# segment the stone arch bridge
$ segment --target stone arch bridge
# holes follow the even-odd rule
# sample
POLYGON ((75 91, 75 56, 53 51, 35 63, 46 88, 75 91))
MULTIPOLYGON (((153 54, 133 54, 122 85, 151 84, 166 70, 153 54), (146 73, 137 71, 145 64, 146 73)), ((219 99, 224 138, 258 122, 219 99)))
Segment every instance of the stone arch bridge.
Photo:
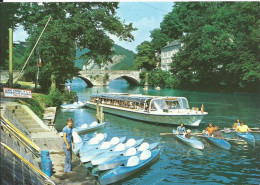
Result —
POLYGON ((119 70, 104 70, 94 69, 92 70, 83 70, 79 72, 80 75, 76 77, 78 77, 85 81, 87 83, 88 87, 97 86, 105 86, 107 85, 114 80, 121 77, 122 78, 126 80, 129 84, 134 85, 139 85, 140 83, 140 76, 139 78, 140 71, 119 70))

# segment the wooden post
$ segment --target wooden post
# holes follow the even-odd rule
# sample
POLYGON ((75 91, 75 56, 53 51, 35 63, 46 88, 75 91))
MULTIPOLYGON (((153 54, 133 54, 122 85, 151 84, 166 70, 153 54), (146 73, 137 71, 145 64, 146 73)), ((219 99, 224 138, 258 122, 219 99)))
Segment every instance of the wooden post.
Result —
POLYGON ((12 88, 13 86, 13 31, 11 27, 9 30, 9 85, 8 83, 9 88, 12 88))
POLYGON ((96 107, 97 110, 96 119, 98 119, 99 122, 102 123, 104 119, 103 109, 102 105, 100 108, 98 103, 97 102, 96 107))

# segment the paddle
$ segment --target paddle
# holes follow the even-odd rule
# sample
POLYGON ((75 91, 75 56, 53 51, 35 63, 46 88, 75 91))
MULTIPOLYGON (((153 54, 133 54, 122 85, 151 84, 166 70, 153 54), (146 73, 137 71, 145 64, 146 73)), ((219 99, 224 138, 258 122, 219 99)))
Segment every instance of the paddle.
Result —
MULTIPOLYGON (((224 140, 233 141, 243 141, 245 140, 236 139, 228 138, 224 138, 224 140)), ((197 135, 197 136, 202 137, 209 137, 207 136, 201 135, 197 135)))
MULTIPOLYGON (((223 128, 225 129, 220 131, 224 131, 226 133, 235 132, 235 129, 229 128, 223 128)), ((251 131, 251 133, 260 133, 260 131, 251 131)), ((249 128, 252 129, 254 128, 249 128)))
MULTIPOLYGON (((173 133, 160 133, 160 135, 177 135, 179 134, 173 133)), ((191 133, 191 135, 198 135, 202 133, 200 133, 191 133)))

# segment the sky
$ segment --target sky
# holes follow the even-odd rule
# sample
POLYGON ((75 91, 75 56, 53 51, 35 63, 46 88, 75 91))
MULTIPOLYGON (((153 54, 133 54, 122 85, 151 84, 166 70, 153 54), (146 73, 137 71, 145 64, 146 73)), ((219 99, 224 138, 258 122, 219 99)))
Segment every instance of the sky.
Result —
MULTIPOLYGON (((129 50, 136 52, 136 47, 144 41, 146 40, 149 41, 151 40, 150 35, 150 31, 156 28, 159 28, 164 16, 171 11, 173 6, 173 2, 120 2, 119 7, 117 11, 117 15, 123 22, 124 20, 126 24, 133 23, 133 27, 138 29, 132 33, 135 39, 135 40, 131 42, 121 41, 115 36, 111 35, 111 39, 113 39, 115 43, 129 50)), ((24 41, 28 36, 21 26, 14 32, 14 41, 24 41)))

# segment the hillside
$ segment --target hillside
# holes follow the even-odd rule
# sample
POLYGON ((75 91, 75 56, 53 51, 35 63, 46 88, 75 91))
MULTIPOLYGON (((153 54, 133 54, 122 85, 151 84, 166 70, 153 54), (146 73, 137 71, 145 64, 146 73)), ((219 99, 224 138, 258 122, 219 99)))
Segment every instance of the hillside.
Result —
MULTIPOLYGON (((115 70, 134 70, 134 54, 135 56, 134 52, 131 51, 124 48, 120 46, 115 44, 114 47, 114 48, 116 55, 115 55, 112 57, 113 63, 108 63, 108 65, 104 68, 115 70)), ((81 70, 86 61, 88 60, 79 59, 77 60, 75 60, 75 66, 80 68, 81 70)), ((82 51, 78 50, 76 54, 77 58, 84 53, 88 51, 87 49, 86 49, 82 51)), ((96 69, 100 67, 96 65, 91 65, 89 66, 92 70, 94 68, 96 69)))

